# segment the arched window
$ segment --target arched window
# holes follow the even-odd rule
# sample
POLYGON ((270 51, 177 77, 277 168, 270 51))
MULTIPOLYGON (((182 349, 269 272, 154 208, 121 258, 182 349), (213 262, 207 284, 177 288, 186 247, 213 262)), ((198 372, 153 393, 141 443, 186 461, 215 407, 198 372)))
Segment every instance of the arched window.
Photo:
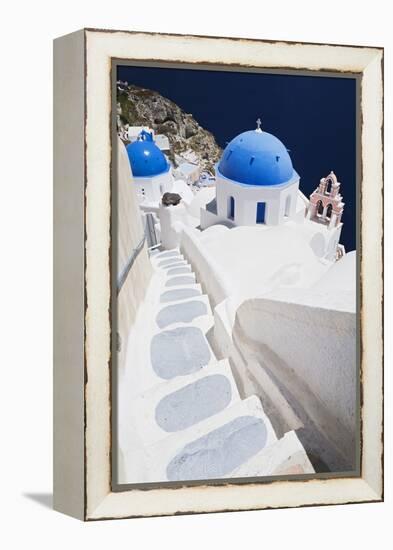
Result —
POLYGON ((256 223, 261 223, 261 224, 265 223, 265 209, 266 203, 264 202, 258 202, 257 204, 256 219, 256 223))
POLYGON ((331 193, 333 181, 331 177, 327 177, 326 180, 326 185, 325 190, 326 194, 330 194, 331 193))
POLYGON ((321 200, 320 199, 317 203, 316 208, 317 215, 321 216, 323 213, 324 207, 323 209, 323 204, 321 200))
POLYGON ((229 197, 228 204, 228 218, 234 220, 235 212, 235 202, 233 197, 229 197))
POLYGON ((290 212, 291 201, 291 197, 289 194, 286 198, 285 205, 284 216, 287 217, 289 216, 290 212))
POLYGON ((328 204, 326 211, 326 218, 330 219, 332 214, 332 204, 328 204))

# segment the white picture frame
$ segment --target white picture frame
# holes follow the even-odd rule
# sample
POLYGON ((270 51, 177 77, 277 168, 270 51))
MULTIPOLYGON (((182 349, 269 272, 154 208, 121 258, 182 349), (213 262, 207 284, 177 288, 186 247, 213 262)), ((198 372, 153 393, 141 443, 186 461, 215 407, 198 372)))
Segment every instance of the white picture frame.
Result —
POLYGON ((278 42, 256 40, 85 29, 55 40, 54 47, 54 204, 55 224, 54 247, 55 278, 54 379, 54 509, 83 520, 93 520, 164 515, 382 501, 383 497, 383 210, 383 49, 368 47, 278 42), (256 483, 210 485, 206 482, 191 486, 112 490, 111 407, 111 231, 111 71, 113 59, 172 63, 233 65, 240 67, 301 71, 355 73, 360 76, 361 87, 360 108, 361 112, 360 251, 361 425, 361 470, 359 477, 315 479, 303 481, 280 480, 256 483))

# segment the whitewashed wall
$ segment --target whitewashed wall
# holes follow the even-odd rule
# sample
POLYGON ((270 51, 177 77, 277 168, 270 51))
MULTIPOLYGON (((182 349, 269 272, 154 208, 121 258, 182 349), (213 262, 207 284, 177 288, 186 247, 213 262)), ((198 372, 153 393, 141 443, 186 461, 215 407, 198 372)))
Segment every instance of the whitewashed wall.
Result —
POLYGON ((141 201, 145 199, 149 202, 159 202, 163 194, 172 190, 171 189, 173 180, 171 172, 169 171, 159 175, 151 177, 143 177, 133 178, 133 184, 136 190, 138 198, 141 201))
MULTIPOLYGON (((132 177, 129 163, 125 147, 119 139, 118 143, 117 174, 117 195, 118 215, 117 230, 118 234, 117 269, 116 280, 124 272, 131 257, 143 238, 144 232, 136 191, 131 182, 132 177)), ((119 293, 117 301, 117 329, 119 341, 118 364, 120 370, 124 363, 127 346, 128 333, 135 319, 138 307, 143 299, 152 274, 152 270, 147 251, 146 242, 136 258, 119 293)))
POLYGON ((234 221, 236 225, 256 225, 257 203, 262 202, 266 203, 265 210, 265 223, 268 225, 278 225, 284 221, 286 201, 289 196, 290 203, 288 211, 288 218, 292 218, 295 214, 296 210, 297 195, 299 186, 299 179, 292 181, 291 183, 277 186, 257 186, 245 185, 234 182, 217 174, 216 190, 217 204, 217 214, 220 219, 224 219, 228 218, 230 197, 234 198, 234 221))
MULTIPOLYGON (((266 379, 282 394, 294 413, 303 421, 308 432, 312 436, 316 452, 332 467, 341 468, 346 465, 353 470, 355 466, 356 405, 357 372, 356 367, 356 316, 352 291, 329 292, 325 287, 321 293, 316 289, 301 289, 281 290, 263 297, 245 301, 238 309, 232 335, 234 345, 243 355, 256 361, 252 375, 258 378, 263 393, 266 379)), ((239 368, 241 377, 246 379, 250 374, 248 366, 239 368)), ((278 407, 272 414, 279 415, 285 412, 278 407)))

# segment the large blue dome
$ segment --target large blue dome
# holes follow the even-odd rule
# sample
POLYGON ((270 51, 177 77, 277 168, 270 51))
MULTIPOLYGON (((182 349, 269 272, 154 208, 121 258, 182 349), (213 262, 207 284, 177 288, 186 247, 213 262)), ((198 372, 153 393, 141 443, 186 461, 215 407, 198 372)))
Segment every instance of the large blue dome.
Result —
POLYGON ((218 166, 218 170, 220 174, 227 178, 243 184, 263 186, 272 186, 281 184, 290 180, 297 175, 293 168, 291 159, 286 148, 282 142, 271 134, 258 129, 241 133, 236 137, 226 146, 218 166))
POLYGON ((149 177, 158 175, 166 172, 169 170, 170 166, 165 156, 154 142, 151 135, 146 132, 142 132, 136 141, 132 142, 126 147, 132 171, 133 177, 149 177))

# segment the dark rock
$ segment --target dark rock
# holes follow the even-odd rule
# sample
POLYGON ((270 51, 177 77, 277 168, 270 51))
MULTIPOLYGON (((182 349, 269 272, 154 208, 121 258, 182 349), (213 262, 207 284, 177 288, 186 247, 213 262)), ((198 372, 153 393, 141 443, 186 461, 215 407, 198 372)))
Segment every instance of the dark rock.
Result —
POLYGON ((157 133, 161 133, 165 135, 170 139, 171 135, 175 136, 178 134, 179 130, 178 126, 175 121, 169 120, 167 120, 157 126, 157 133))
POLYGON ((123 130, 126 125, 135 126, 147 126, 153 129, 157 133, 165 134, 169 139, 171 150, 167 155, 175 167, 177 166, 175 154, 181 155, 187 151, 192 151, 196 156, 202 171, 206 170, 213 173, 215 164, 219 159, 222 152, 211 133, 199 125, 192 115, 183 111, 178 105, 154 91, 123 83, 118 83, 117 94, 119 121, 119 130, 123 130))
POLYGON ((173 205, 175 206, 179 204, 181 200, 181 196, 179 194, 175 193, 165 192, 162 198, 162 203, 164 206, 168 206, 173 205))

